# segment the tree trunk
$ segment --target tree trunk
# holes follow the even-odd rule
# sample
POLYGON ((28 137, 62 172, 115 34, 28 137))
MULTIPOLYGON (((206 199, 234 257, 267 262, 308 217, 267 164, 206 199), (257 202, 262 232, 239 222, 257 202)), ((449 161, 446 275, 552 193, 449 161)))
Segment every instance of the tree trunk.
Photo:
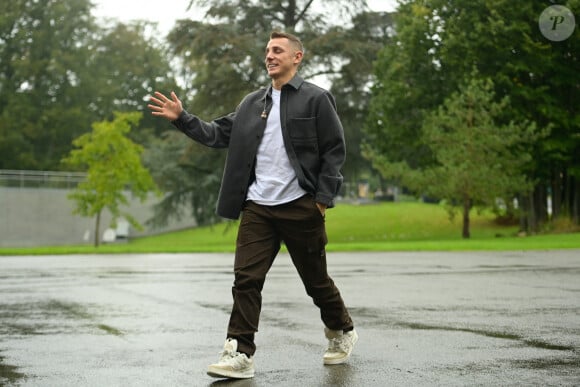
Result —
POLYGON ((552 220, 556 219, 560 216, 562 208, 562 184, 563 182, 561 172, 558 170, 552 170, 552 193, 551 197, 552 209, 552 215, 551 213, 552 220))
POLYGON ((540 231, 541 227, 549 220, 547 205, 547 190, 545 184, 540 184, 535 187, 534 192, 534 201, 535 211, 537 223, 534 231, 540 231))
POLYGON ((561 215, 569 217, 571 220, 573 217, 572 213, 573 203, 574 181, 573 176, 568 173, 567 169, 564 169, 563 174, 563 194, 562 192, 563 207, 561 215))
POLYGON ((97 214, 96 219, 95 231, 94 242, 94 247, 98 247, 100 242, 99 237, 100 224, 101 216, 101 212, 100 210, 97 214))
POLYGON ((530 191, 526 196, 526 202, 527 206, 525 209, 526 223, 526 227, 527 227, 525 231, 529 233, 535 232, 537 229, 537 224, 536 207, 534 203, 534 198, 533 191, 530 191))
POLYGON ((534 188, 528 195, 529 199, 528 206, 525 210, 527 219, 527 231, 534 233, 540 231, 541 227, 546 221, 548 219, 547 206, 547 194, 545 184, 537 184, 534 188))
POLYGON ((572 200, 571 209, 571 213, 572 211, 571 217, 576 224, 580 224, 580 178, 573 176, 571 179, 570 188, 571 186, 573 191, 571 194, 572 200))
POLYGON ((463 225, 462 236, 465 240, 470 238, 470 221, 469 214, 471 206, 471 202, 470 198, 466 195, 465 194, 463 201, 463 225))
POLYGON ((518 200, 518 204, 519 222, 520 232, 527 232, 529 229, 528 219, 529 199, 527 195, 520 193, 517 198, 518 200))

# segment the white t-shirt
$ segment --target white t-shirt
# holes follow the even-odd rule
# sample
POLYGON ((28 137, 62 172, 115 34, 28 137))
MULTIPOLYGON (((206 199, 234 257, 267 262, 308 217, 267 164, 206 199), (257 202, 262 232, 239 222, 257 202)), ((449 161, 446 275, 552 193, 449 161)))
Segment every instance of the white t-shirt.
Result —
POLYGON ((280 101, 281 91, 272 88, 272 94, 273 104, 267 119, 265 131, 257 152, 255 171, 256 180, 249 187, 247 198, 261 205, 277 205, 286 203, 296 199, 306 194, 306 191, 300 187, 295 173, 290 163, 284 144, 282 133, 280 115, 280 101))

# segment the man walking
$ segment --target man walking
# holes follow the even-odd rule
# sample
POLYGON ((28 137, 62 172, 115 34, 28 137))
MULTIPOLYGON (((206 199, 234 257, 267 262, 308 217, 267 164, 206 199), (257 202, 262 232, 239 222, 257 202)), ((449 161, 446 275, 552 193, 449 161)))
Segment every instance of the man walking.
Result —
POLYGON ((233 304, 223 351, 218 362, 208 367, 208 375, 223 378, 250 378, 254 376, 254 335, 257 331, 261 306, 261 293, 267 273, 284 242, 308 294, 319 308, 329 344, 323 358, 324 364, 342 364, 349 358, 358 337, 339 291, 327 272, 325 246, 327 242, 324 217, 326 209, 332 206, 342 182, 340 171, 345 159, 345 149, 343 129, 337 114, 334 99, 329 92, 303 80, 297 73, 304 54, 302 43, 295 35, 273 31, 265 51, 265 65, 272 82, 270 86, 247 95, 233 113, 208 123, 182 109, 181 102, 173 91, 169 98, 157 91, 148 106, 154 115, 166 118, 176 127, 192 139, 209 147, 229 148, 217 206, 218 216, 233 219, 241 218, 237 237, 234 267, 233 304))

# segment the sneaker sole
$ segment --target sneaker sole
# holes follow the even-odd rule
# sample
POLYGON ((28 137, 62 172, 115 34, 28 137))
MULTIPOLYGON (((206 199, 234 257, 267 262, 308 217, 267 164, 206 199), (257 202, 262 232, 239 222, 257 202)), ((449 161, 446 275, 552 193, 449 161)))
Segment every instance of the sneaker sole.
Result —
POLYGON ((345 363, 350 357, 350 354, 346 356, 346 357, 338 359, 324 359, 323 363, 325 364, 323 365, 337 365, 345 363))
POLYGON ((208 375, 215 378, 239 379, 246 379, 253 378, 254 376, 254 372, 240 373, 242 372, 231 371, 216 369, 209 368, 207 372, 208 375))

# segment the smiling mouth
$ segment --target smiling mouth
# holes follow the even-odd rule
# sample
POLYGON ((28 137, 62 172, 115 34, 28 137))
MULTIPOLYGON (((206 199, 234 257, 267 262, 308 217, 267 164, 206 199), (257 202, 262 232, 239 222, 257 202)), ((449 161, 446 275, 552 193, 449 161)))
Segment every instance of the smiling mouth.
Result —
POLYGON ((276 64, 268 64, 267 67, 269 70, 275 68, 279 66, 276 64))

